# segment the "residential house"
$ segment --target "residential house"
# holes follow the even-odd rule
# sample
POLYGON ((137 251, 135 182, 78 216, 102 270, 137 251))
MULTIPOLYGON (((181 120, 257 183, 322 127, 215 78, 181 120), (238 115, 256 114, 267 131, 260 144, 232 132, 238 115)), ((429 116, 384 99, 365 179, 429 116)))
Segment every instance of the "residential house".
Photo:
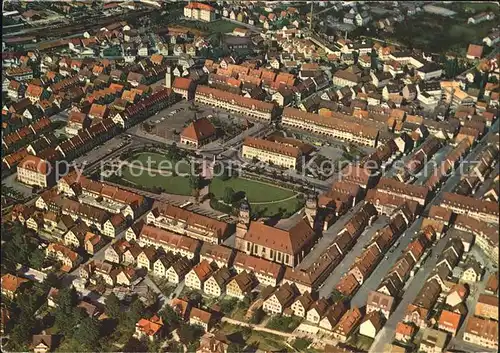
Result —
POLYGON ((192 267, 191 261, 186 258, 182 257, 176 261, 166 270, 165 275, 168 282, 172 283, 177 284, 183 280, 192 267))
POLYGON ((338 323, 333 330, 333 337, 338 340, 342 343, 345 343, 357 327, 360 322, 362 318, 362 314, 357 307, 353 307, 344 314, 338 323))
POLYGON ((373 311, 365 316, 360 325, 359 333, 364 336, 374 339, 383 326, 385 322, 385 318, 381 312, 377 311, 373 311))
POLYGON ((213 323, 213 317, 211 313, 201 309, 194 307, 190 310, 189 323, 192 325, 197 325, 201 326, 204 330, 206 332, 210 331, 212 327, 213 323))
POLYGON ((480 294, 476 304, 475 311, 475 316, 481 317, 486 319, 490 319, 498 321, 498 315, 499 301, 498 297, 494 295, 484 294, 480 294))
POLYGON ((29 282, 29 280, 24 278, 18 277, 14 275, 7 273, 1 277, 1 294, 12 300, 16 295, 18 291, 24 284, 29 282))
POLYGON ((483 347, 490 349, 498 350, 498 322, 473 316, 470 316, 467 322, 463 337, 463 341, 470 343, 483 347))
POLYGON ((219 297, 226 292, 226 286, 232 276, 230 272, 227 267, 222 267, 213 273, 204 283, 203 288, 203 292, 211 296, 215 297, 219 297))
POLYGON ((306 320, 312 323, 317 324, 321 321, 321 319, 326 313, 329 308, 330 303, 324 298, 322 298, 312 303, 307 311, 306 316, 306 320))
POLYGON ((257 281, 253 275, 244 271, 242 271, 231 279, 228 283, 226 287, 226 295, 232 297, 239 298, 237 299, 242 300, 246 297, 248 297, 251 292, 257 285, 257 281))
POLYGON ((416 332, 416 331, 413 325, 399 321, 396 327, 395 335, 395 339, 401 342, 406 343, 411 342, 416 332))
POLYGON ((430 353, 442 353, 445 348, 447 343, 448 337, 447 333, 443 332, 430 328, 425 328, 423 332, 423 336, 419 347, 419 351, 430 353))
POLYGON ((305 292, 298 297, 297 297, 290 307, 290 308, 295 316, 305 318, 312 304, 315 303, 313 298, 309 292, 305 292))
POLYGON ((34 353, 46 353, 51 352, 54 347, 53 345, 54 341, 54 336, 45 334, 45 332, 42 332, 42 334, 34 335, 32 337, 32 344, 31 344, 34 353))
POLYGON ((205 281, 215 272, 216 268, 209 263, 205 259, 198 264, 193 267, 186 276, 185 281, 185 285, 189 288, 197 289, 199 290, 203 290, 205 281))
POLYGON ((141 318, 136 324, 135 331, 133 336, 140 340, 144 338, 152 341, 156 339, 160 339, 162 336, 162 332, 164 324, 161 318, 157 315, 153 315, 150 319, 141 318))
POLYGON ((461 322, 462 316, 458 313, 446 310, 443 310, 440 315, 439 319, 438 320, 438 326, 439 330, 445 331, 450 333, 454 337, 457 333, 461 322))
POLYGON ((331 306, 328 310, 325 315, 321 320, 318 326, 328 331, 332 331, 348 309, 347 305, 343 301, 339 301, 331 306))
POLYGON ((273 314, 282 314, 285 309, 293 303, 293 301, 297 295, 297 291, 295 287, 287 283, 281 285, 277 290, 266 299, 264 300, 262 308, 266 313, 273 314))

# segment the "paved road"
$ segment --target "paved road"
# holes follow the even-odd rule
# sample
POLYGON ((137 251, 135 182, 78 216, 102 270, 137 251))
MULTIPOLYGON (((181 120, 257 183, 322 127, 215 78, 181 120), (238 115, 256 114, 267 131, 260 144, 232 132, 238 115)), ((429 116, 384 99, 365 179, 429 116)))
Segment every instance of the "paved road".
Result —
POLYGON ((366 245, 370 242, 376 231, 380 229, 387 224, 388 218, 385 216, 380 216, 375 222, 362 233, 355 244, 325 281, 320 289, 319 294, 322 297, 329 297, 333 290, 340 280, 348 271, 354 263, 356 259, 363 251, 366 245))
MULTIPOLYGON (((401 301, 396 309, 389 318, 382 330, 377 335, 368 353, 374 353, 383 352, 383 348, 384 344, 393 340, 395 333, 395 328, 397 324, 404 316, 407 307, 415 298, 422 286, 425 280, 436 264, 437 259, 436 256, 442 252, 448 238, 446 235, 433 246, 433 256, 429 258, 413 279, 404 294, 401 301)), ((454 189, 460 180, 460 168, 457 168, 431 202, 429 203, 424 211, 424 214, 432 204, 439 204, 443 192, 448 192, 454 189)), ((498 120, 490 130, 468 155, 464 160, 465 163, 472 161, 481 150, 485 147, 487 139, 498 130, 498 120)))
POLYGON ((372 273, 358 290, 351 301, 351 305, 361 307, 366 305, 369 292, 376 289, 400 256, 404 250, 413 239, 415 234, 417 233, 421 225, 421 219, 417 219, 396 241, 396 245, 399 240, 399 245, 396 247, 395 245, 391 248, 392 252, 387 252, 384 257, 372 273))
POLYGON ((484 275, 482 281, 474 283, 469 283, 470 289, 470 293, 466 300, 466 306, 468 309, 467 315, 462 322, 462 324, 459 329, 456 336, 451 339, 448 346, 450 348, 454 346, 461 346, 468 343, 463 341, 463 335, 467 323, 469 318, 473 316, 475 311, 474 309, 480 294, 484 293, 484 288, 489 275, 491 272, 486 266, 486 270, 484 275))
POLYGON ((405 292, 401 301, 397 307, 376 337, 368 353, 383 353, 384 351, 383 347, 386 343, 394 341, 395 329, 398 322, 404 318, 407 306, 413 302, 421 288, 425 282, 429 274, 435 266, 437 262, 436 254, 440 254, 443 250, 449 237, 446 235, 438 241, 433 247, 433 256, 429 257, 421 269, 416 274, 405 292))

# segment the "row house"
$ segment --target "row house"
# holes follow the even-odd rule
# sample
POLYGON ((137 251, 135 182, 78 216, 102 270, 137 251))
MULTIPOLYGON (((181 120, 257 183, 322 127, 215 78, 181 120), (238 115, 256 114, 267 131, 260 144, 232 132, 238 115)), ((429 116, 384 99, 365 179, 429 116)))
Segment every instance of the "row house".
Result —
POLYGON ((262 308, 266 313, 274 315, 278 314, 282 314, 286 308, 287 308, 292 304, 293 300, 297 297, 298 293, 297 289, 292 285, 285 283, 278 287, 269 297, 264 300, 262 308))
POLYGON ((246 297, 248 297, 252 291, 257 285, 258 281, 254 275, 246 271, 242 271, 235 276, 231 279, 229 281, 226 286, 226 296, 237 298, 238 300, 242 300, 246 297))
POLYGON ((297 128, 315 133, 316 134, 330 136, 344 141, 353 142, 362 145, 376 147, 379 135, 379 131, 372 127, 349 121, 351 118, 337 112, 338 117, 326 117, 316 114, 308 113, 298 109, 285 107, 282 116, 282 125, 297 128))
POLYGON ((429 192, 429 190, 425 187, 414 185, 409 185, 403 182, 398 181, 394 179, 386 178, 381 178, 378 183, 376 187, 379 192, 387 194, 393 196, 397 196, 409 201, 418 202, 422 207, 427 203, 429 192))
POLYGON ((270 286, 276 286, 280 283, 284 273, 284 268, 282 265, 257 257, 249 255, 243 252, 237 251, 233 264, 234 270, 239 274, 243 272, 252 273, 261 285, 270 286))
POLYGON ((494 224, 485 222, 469 216, 458 214, 454 222, 453 227, 457 229, 474 235, 474 242, 493 262, 498 264, 499 245, 498 234, 498 228, 494 224))
POLYGON ((490 320, 484 319, 474 316, 470 316, 467 322, 464 333, 463 337, 464 341, 476 345, 490 349, 498 350, 498 322, 490 320))
POLYGON ((189 288, 200 290, 203 290, 205 281, 218 269, 206 260, 202 260, 189 271, 185 278, 185 285, 189 288))
POLYGON ((204 242, 203 243, 200 250, 200 261, 206 260, 207 262, 216 264, 219 269, 225 266, 232 267, 233 259, 234 261, 235 252, 232 248, 221 245, 204 242))
POLYGON ((30 155, 28 154, 17 166, 17 178, 16 180, 24 184, 32 186, 37 186, 43 188, 49 187, 53 185, 55 181, 55 170, 53 165, 51 162, 36 156, 30 155))
POLYGON ((338 323, 333 330, 333 337, 344 344, 350 336, 354 333, 361 321, 363 317, 363 315, 358 307, 353 307, 346 312, 342 317, 338 323))
POLYGON ((83 176, 79 176, 76 172, 72 172, 59 180, 57 185, 58 191, 69 196, 77 196, 81 202, 100 208, 114 214, 120 214, 129 219, 134 219, 141 215, 145 210, 147 206, 147 202, 144 196, 105 183, 94 181, 83 176))
POLYGON ((308 293, 312 293, 317 290, 335 267, 339 264, 342 259, 342 256, 335 245, 332 244, 320 255, 316 261, 312 263, 308 268, 298 269, 291 267, 286 267, 283 280, 286 283, 294 284, 301 294, 308 293))
POLYGON ((120 125, 124 128, 128 128, 138 122, 145 118, 155 114, 157 112, 175 103, 178 99, 176 94, 170 89, 166 88, 162 88, 150 95, 146 98, 134 104, 127 107, 124 112, 118 113, 110 118, 116 123, 120 125))
POLYGON ((432 309, 437 301, 441 292, 441 287, 435 279, 430 281, 426 282, 418 294, 413 303, 409 304, 406 310, 404 321, 409 322, 414 324, 418 327, 422 328, 427 326, 427 321, 429 318, 431 309, 432 309))
POLYGON ((224 91, 201 85, 198 85, 196 90, 195 101, 201 103, 206 104, 234 112, 235 113, 242 114, 259 119, 267 121, 271 121, 275 115, 275 106, 273 103, 269 103, 249 98, 244 97, 224 91))
POLYGON ((174 254, 178 254, 191 260, 197 258, 200 246, 200 241, 162 229, 147 225, 140 221, 141 222, 136 223, 126 230, 125 237, 128 242, 135 241, 141 246, 153 246, 156 248, 163 248, 163 250, 173 252, 174 254))
POLYGON ((499 212, 498 205, 494 202, 492 202, 476 199, 472 197, 459 195, 454 193, 445 192, 443 195, 440 206, 447 208, 458 214, 466 214, 470 217, 476 218, 476 219, 490 223, 498 224, 499 220, 499 212))
POLYGON ((82 260, 80 256, 75 252, 68 248, 63 245, 55 243, 51 243, 46 249, 46 255, 53 258, 62 263, 62 267, 61 270, 65 272, 69 272, 79 264, 82 260))
POLYGON ((231 278, 233 277, 232 274, 228 268, 224 266, 217 270, 204 282, 203 291, 206 294, 213 297, 219 297, 226 292, 226 288, 231 278))
POLYGON ((290 169, 295 169, 300 165, 301 151, 299 148, 292 146, 285 145, 280 143, 258 138, 246 137, 243 144, 241 153, 243 157, 251 160, 255 158, 263 162, 279 166, 290 169))
POLYGON ((234 233, 234 226, 222 221, 205 216, 168 204, 157 202, 153 205, 153 209, 148 213, 146 218, 148 224, 152 224, 160 228, 196 239, 215 244, 220 244, 232 234, 234 233))

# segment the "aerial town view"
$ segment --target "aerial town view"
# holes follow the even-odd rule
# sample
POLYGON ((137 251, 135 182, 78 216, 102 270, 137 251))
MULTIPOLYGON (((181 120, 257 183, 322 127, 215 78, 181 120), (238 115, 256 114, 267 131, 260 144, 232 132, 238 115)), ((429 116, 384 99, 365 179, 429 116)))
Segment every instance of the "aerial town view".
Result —
POLYGON ((493 1, 328 1, 10 0, 2 2, 1 348, 6 352, 216 352, 393 353, 498 352, 500 143, 498 115, 500 88, 500 4, 493 1))

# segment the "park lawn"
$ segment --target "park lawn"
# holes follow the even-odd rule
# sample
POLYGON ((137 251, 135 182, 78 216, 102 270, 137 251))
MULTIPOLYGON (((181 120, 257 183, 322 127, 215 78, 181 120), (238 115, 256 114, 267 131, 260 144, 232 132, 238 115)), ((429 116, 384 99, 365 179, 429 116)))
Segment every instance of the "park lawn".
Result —
POLYGON ((179 173, 188 173, 191 171, 190 164, 188 161, 183 160, 177 163, 177 165, 168 159, 166 156, 159 153, 149 152, 142 152, 131 157, 128 161, 131 162, 137 161, 139 166, 139 163, 146 167, 148 166, 148 160, 151 161, 151 167, 156 168, 161 163, 163 164, 160 165, 162 170, 168 170, 175 171, 179 173))
MULTIPOLYGON (((142 186, 147 188, 160 187, 164 189, 166 193, 181 195, 191 195, 192 191, 188 177, 176 176, 166 176, 158 174, 154 176, 152 175, 148 175, 148 171, 143 171, 142 175, 139 176, 131 175, 130 167, 126 166, 122 168, 121 173, 122 178, 140 187, 142 186)), ((138 172, 133 173, 138 175, 138 172)))
POLYGON ((236 193, 240 192, 244 192, 249 202, 249 203, 278 201, 289 198, 297 194, 291 190, 278 187, 268 184, 243 178, 234 177, 224 181, 219 178, 214 178, 210 185, 210 191, 219 199, 223 198, 225 189, 228 187, 232 188, 236 193))
POLYGON ((284 210, 284 212, 290 214, 290 216, 297 211, 303 207, 303 201, 299 200, 297 196, 293 198, 285 201, 273 203, 259 204, 254 204, 250 203, 251 208, 253 213, 257 213, 262 212, 262 217, 271 217, 275 215, 281 211, 279 210, 284 210))
POLYGON ((303 206, 303 203, 299 201, 297 193, 291 190, 282 188, 257 181, 241 178, 233 178, 223 181, 218 178, 214 178, 210 185, 210 192, 214 194, 216 198, 221 199, 224 197, 224 192, 227 187, 232 188, 236 193, 240 192, 244 192, 250 204, 251 208, 253 214, 259 214, 264 217, 271 217, 282 211, 291 215, 303 206))

